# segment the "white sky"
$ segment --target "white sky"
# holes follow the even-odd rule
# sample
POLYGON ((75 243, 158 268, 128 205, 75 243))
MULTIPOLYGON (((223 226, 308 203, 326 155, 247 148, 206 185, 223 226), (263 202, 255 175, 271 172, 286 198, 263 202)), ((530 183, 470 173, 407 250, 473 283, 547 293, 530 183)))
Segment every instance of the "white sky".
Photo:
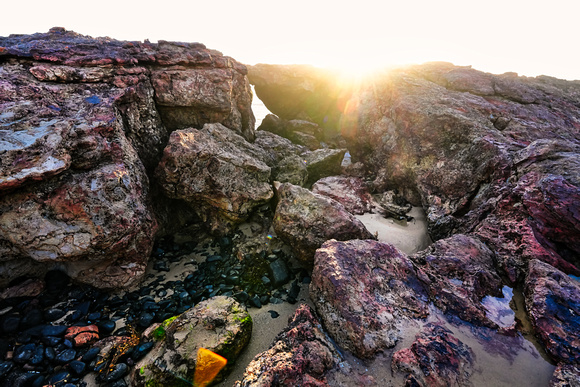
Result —
POLYGON ((53 26, 61 26, 85 35, 106 36, 123 40, 173 40, 205 43, 207 47, 218 50, 246 64, 265 63, 306 63, 350 69, 372 69, 382 66, 443 60, 495 73, 512 71, 531 76, 544 74, 566 79, 580 79, 580 0, 482 0, 416 0, 380 1, 358 0, 350 1, 332 0, 236 0, 142 1, 114 0, 87 1, 79 0, 5 0, 1 7, 0 34, 45 32, 53 26))

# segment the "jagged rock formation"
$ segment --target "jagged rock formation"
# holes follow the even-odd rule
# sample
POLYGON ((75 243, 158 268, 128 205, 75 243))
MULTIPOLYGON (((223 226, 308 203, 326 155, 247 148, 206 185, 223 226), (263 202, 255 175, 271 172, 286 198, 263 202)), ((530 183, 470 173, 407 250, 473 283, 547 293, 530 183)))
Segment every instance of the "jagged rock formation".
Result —
POLYGON ((56 266, 64 268, 73 278, 101 287, 115 287, 132 284, 140 279, 144 271, 158 226, 151 204, 150 183, 147 172, 156 167, 172 130, 188 127, 200 128, 207 122, 219 122, 251 141, 254 137, 254 119, 250 108, 251 94, 244 66, 200 44, 161 42, 157 44, 119 41, 108 38, 95 39, 55 27, 48 33, 0 38, 0 259, 2 267, 0 276, 5 282, 15 275, 56 266))

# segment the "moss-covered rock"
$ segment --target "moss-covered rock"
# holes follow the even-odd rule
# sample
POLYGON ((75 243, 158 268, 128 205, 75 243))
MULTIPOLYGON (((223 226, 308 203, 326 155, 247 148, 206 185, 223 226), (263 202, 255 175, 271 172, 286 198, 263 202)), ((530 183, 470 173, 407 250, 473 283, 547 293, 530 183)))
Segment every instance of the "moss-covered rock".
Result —
MULTIPOLYGON (((152 333, 159 341, 155 348, 134 367, 132 382, 133 386, 191 386, 195 370, 197 358, 197 353, 200 348, 206 348, 222 356, 228 360, 228 365, 234 362, 242 350, 249 342, 252 331, 252 320, 245 307, 230 297, 218 296, 202 302, 179 316, 166 320, 152 333)), ((231 367, 227 367, 217 376, 216 380, 220 380, 223 374, 228 372, 231 367)))

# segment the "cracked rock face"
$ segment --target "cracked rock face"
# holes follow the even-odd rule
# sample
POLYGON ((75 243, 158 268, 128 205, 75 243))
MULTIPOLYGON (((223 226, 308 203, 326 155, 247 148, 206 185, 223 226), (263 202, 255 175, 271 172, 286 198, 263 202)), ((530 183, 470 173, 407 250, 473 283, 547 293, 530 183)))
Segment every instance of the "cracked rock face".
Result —
POLYGON ((128 286, 139 280, 143 274, 158 227, 156 218, 169 219, 163 214, 156 215, 152 209, 148 174, 157 166, 172 130, 183 127, 200 127, 209 122, 220 122, 249 140, 254 139, 254 119, 250 106, 252 98, 244 66, 198 43, 160 42, 156 44, 119 41, 108 38, 92 38, 54 27, 49 33, 0 37, 0 281, 9 281, 13 276, 37 273, 57 266, 65 269, 74 279, 100 287, 128 286))
POLYGON ((259 159, 260 148, 249 143, 242 137, 220 124, 206 124, 202 130, 188 129, 173 131, 163 157, 156 171, 156 175, 167 197, 185 200, 208 225, 212 231, 222 233, 230 231, 233 226, 248 217, 252 210, 270 200, 274 194, 269 180, 271 169, 259 159))

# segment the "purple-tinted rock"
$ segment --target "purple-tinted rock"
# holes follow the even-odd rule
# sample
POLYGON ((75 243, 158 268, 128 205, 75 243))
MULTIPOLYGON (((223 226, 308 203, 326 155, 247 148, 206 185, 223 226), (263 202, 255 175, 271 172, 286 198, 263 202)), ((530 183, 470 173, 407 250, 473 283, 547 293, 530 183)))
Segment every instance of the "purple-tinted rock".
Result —
POLYGON ((285 183, 277 187, 278 203, 274 217, 273 227, 278 237, 292 247, 299 259, 305 262, 312 262, 316 249, 329 239, 343 240, 358 239, 372 239, 373 235, 368 231, 362 223, 351 214, 339 203, 329 198, 315 194, 304 188, 285 183))
POLYGON ((551 380, 550 381, 550 387, 580 387, 580 368, 578 365, 564 364, 559 364, 555 371, 551 380))
POLYGON ((372 197, 369 192, 367 187, 362 179, 356 177, 338 176, 331 176, 318 180, 312 187, 312 192, 332 198, 340 203, 351 213, 355 215, 360 215, 373 210, 372 197))
POLYGON ((318 387, 327 386, 325 374, 339 363, 340 359, 332 343, 328 340, 312 310, 307 305, 302 304, 290 319, 288 327, 278 335, 270 349, 257 355, 247 367, 242 380, 235 383, 234 387, 262 387, 278 385, 285 386, 305 386, 318 387))
POLYGON ((371 240, 353 240, 344 242, 333 240, 325 243, 316 252, 310 288, 310 296, 326 329, 340 346, 351 351, 357 356, 363 358, 373 357, 377 352, 394 346, 399 338, 399 328, 406 318, 422 318, 428 315, 427 295, 409 258, 391 245, 371 240))
POLYGON ((576 363, 580 362, 580 283, 549 264, 534 259, 529 265, 529 271, 526 278, 524 292, 527 312, 538 336, 550 357, 559 362, 576 363))
POLYGON ((461 234, 457 234, 449 238, 438 241, 426 249, 410 257, 416 265, 419 278, 425 285, 431 299, 435 305, 445 312, 459 316, 463 320, 497 329, 497 324, 488 317, 488 311, 482 306, 481 302, 485 296, 502 297, 502 281, 495 269, 493 252, 477 239, 461 234))
POLYGON ((397 351, 392 357, 392 367, 394 371, 408 373, 406 385, 410 386, 441 387, 470 385, 469 378, 474 370, 473 364, 475 356, 469 347, 452 335, 452 332, 438 325, 428 324, 418 335, 410 347, 397 351))

